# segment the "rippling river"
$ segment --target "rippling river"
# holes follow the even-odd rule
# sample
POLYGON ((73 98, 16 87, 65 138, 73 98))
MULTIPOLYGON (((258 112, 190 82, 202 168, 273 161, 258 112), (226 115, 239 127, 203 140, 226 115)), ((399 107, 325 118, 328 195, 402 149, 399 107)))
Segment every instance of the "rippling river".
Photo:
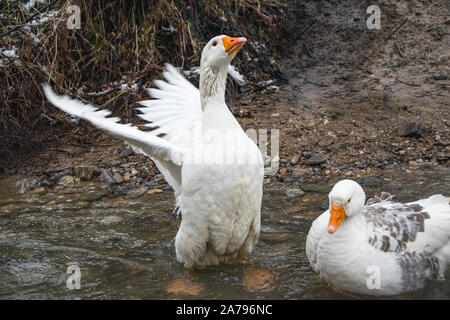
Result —
MULTIPOLYGON (((327 208, 327 194, 332 185, 296 185, 310 191, 300 198, 288 198, 285 194, 286 185, 267 187, 264 193, 261 236, 251 260, 244 264, 215 267, 204 270, 187 270, 175 259, 174 239, 180 220, 172 214, 173 206, 173 196, 171 191, 147 194, 137 199, 116 198, 112 199, 105 197, 100 184, 89 182, 79 183, 74 186, 56 186, 39 194, 31 191, 19 196, 14 191, 15 180, 5 179, 0 181, 0 299, 162 299, 185 298, 208 299, 347 299, 366 298, 335 291, 320 280, 310 267, 305 254, 305 240, 312 221, 327 208), (69 290, 66 283, 69 276, 66 272, 70 265, 79 267, 81 289, 69 290)), ((448 167, 439 169, 383 171, 383 176, 359 178, 369 197, 383 190, 395 194, 397 200, 410 201, 437 193, 450 195, 450 176, 448 167)), ((421 298, 450 299, 450 280, 430 282, 425 289, 406 295, 395 297, 401 299, 421 298)))

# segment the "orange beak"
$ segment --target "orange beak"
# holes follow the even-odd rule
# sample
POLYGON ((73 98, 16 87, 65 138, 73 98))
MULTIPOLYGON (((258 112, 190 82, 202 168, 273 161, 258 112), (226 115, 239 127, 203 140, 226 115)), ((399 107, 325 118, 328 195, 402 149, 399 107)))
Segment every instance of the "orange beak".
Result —
POLYGON ((245 37, 232 37, 226 36, 222 38, 222 39, 225 49, 229 56, 235 52, 240 50, 247 40, 245 37))
POLYGON ((332 205, 331 207, 330 218, 328 228, 328 233, 332 234, 336 231, 338 227, 346 217, 345 212, 345 211, 342 205, 340 206, 336 206, 332 205))

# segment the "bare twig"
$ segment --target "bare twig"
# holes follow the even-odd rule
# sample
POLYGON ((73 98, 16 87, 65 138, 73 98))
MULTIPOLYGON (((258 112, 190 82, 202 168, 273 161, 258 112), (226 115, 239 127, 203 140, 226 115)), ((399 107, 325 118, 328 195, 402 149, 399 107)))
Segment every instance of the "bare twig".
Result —
POLYGON ((303 43, 303 47, 310 58, 314 58, 313 57, 309 49, 306 44, 307 43, 303 43))
POLYGON ((327 84, 320 83, 314 82, 310 80, 307 78, 305 78, 305 82, 318 86, 323 87, 329 87, 329 85, 327 84))
POLYGON ((396 41, 395 43, 394 41, 394 46, 401 57, 404 57, 404 55, 399 46, 396 41))
POLYGON ((386 39, 386 41, 390 39, 408 20, 408 17, 407 17, 400 23, 401 24, 397 26, 389 35, 386 39))
POLYGON ((398 78, 397 77, 397 81, 399 81, 399 82, 407 85, 414 86, 418 87, 422 85, 414 83, 407 82, 398 78))
POLYGON ((300 39, 304 33, 308 30, 316 23, 317 19, 314 19, 303 31, 299 34, 295 40, 296 41, 300 39))
POLYGON ((4 33, 0 34, 0 38, 1 38, 23 27, 28 22, 34 18, 36 16, 40 14, 48 8, 54 5, 58 0, 54 0, 54 1, 48 4, 42 8, 40 12, 36 12, 36 13, 32 15, 24 21, 19 25, 15 27, 4 33))

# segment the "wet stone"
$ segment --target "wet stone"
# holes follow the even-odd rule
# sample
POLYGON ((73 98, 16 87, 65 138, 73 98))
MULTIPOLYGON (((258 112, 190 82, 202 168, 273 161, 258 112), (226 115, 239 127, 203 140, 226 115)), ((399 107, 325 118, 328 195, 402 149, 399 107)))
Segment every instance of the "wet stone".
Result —
POLYGON ((124 182, 124 180, 122 176, 118 173, 116 173, 113 175, 114 181, 118 184, 120 184, 124 182))
POLYGON ((152 186, 159 185, 165 183, 164 176, 162 174, 158 174, 151 178, 148 184, 148 185, 152 186))
POLYGON ((318 145, 321 147, 325 147, 329 146, 334 143, 332 142, 334 141, 332 137, 328 136, 326 137, 325 137, 318 142, 318 145))
POLYGON ((141 186, 130 190, 129 191, 127 195, 127 198, 131 198, 131 199, 140 197, 141 196, 148 190, 147 186, 141 186))
POLYGON ((416 122, 409 122, 399 127, 398 131, 398 135, 402 137, 424 137, 428 136, 429 132, 429 130, 428 130, 418 123, 416 122))
POLYGON ((287 189, 285 193, 287 197, 292 198, 297 198, 301 197, 306 194, 305 193, 304 191, 300 189, 293 188, 291 189, 287 189))
POLYGON ((64 185, 69 185, 74 184, 75 179, 74 178, 73 176, 66 175, 62 177, 61 177, 58 183, 64 185))
POLYGON ((80 178, 81 180, 85 180, 87 181, 91 180, 92 177, 94 172, 94 168, 93 167, 85 166, 75 166, 73 169, 74 175, 76 178, 80 178))
POLYGON ((442 161, 442 162, 446 161, 449 157, 448 153, 447 155, 442 153, 437 153, 436 156, 436 160, 438 161, 442 161))
POLYGON ((293 156, 290 161, 291 165, 295 165, 299 162, 300 156, 301 155, 297 154, 293 156))
POLYGON ((29 181, 25 179, 20 179, 22 180, 17 181, 15 185, 15 187, 17 190, 19 194, 24 194, 28 189, 29 185, 29 181))
POLYGON ((112 173, 109 169, 102 169, 100 177, 100 181, 111 185, 116 183, 116 182, 112 173))
POLYGON ((123 148, 119 153, 119 155, 121 158, 129 156, 133 154, 134 152, 132 148, 128 146, 128 147, 123 148))
POLYGON ((280 179, 284 179, 288 177, 288 172, 287 168, 283 168, 281 169, 280 169, 279 173, 279 177, 280 179))
POLYGON ((312 166, 320 165, 321 164, 326 162, 327 160, 327 159, 324 155, 320 154, 312 154, 310 158, 306 160, 306 164, 312 166))

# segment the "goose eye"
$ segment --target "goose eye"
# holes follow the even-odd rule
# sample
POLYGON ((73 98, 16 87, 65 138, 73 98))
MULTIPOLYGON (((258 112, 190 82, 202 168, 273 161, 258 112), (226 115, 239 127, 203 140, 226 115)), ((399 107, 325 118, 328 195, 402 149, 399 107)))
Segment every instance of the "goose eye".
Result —
POLYGON ((349 199, 347 203, 350 203, 351 199, 349 199))
POLYGON ((215 41, 211 44, 214 46, 218 45, 217 44, 217 42, 215 41))

